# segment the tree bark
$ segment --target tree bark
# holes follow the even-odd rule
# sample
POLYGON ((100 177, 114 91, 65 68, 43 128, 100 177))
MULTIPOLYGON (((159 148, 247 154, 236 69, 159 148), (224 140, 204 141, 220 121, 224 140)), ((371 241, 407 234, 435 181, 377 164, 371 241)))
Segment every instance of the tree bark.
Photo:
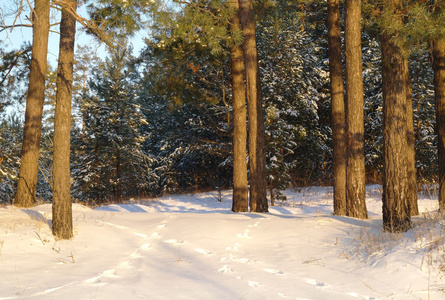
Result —
POLYGON ((384 120, 383 135, 384 157, 383 192, 382 198, 383 202, 383 227, 385 231, 392 232, 404 232, 412 228, 408 199, 409 183, 407 171, 407 140, 406 136, 407 130, 407 114, 406 69, 407 65, 404 60, 402 49, 395 43, 394 36, 385 31, 382 35, 382 69, 383 91, 383 112, 384 120))
POLYGON ((341 49, 341 36, 339 10, 339 0, 328 0, 328 37, 329 49, 328 53, 329 57, 330 85, 332 113, 333 150, 333 156, 334 196, 333 200, 334 208, 334 215, 346 216, 346 138, 344 89, 343 82, 343 69, 341 49))
POLYGON ((60 26, 60 35, 59 54, 56 97, 56 105, 54 127, 53 181, 53 202, 52 206, 53 218, 53 234, 60 239, 70 239, 73 235, 72 212, 72 206, 70 190, 70 138, 71 116, 71 109, 73 77, 74 50, 76 27, 76 21, 71 12, 76 12, 77 0, 64 0, 62 8, 62 14, 60 26))
POLYGON ((21 158, 21 163, 15 201, 15 205, 21 207, 29 207, 33 206, 35 202, 37 181, 39 153, 41 134, 43 107, 45 96, 45 85, 47 66, 47 61, 49 26, 50 0, 36 0, 34 11, 32 12, 33 32, 32 57, 30 68, 29 83, 26 104, 25 120, 21 158))
POLYGON ((433 56, 434 80, 435 95, 436 115, 436 122, 438 138, 439 175, 439 211, 444 214, 445 210, 445 38, 441 38, 434 42, 433 56))
POLYGON ((365 173, 364 150, 364 117, 363 108, 364 104, 363 95, 362 61, 361 40, 361 0, 346 0, 345 37, 346 71, 346 109, 347 153, 346 190, 347 198, 346 207, 347 215, 351 217, 367 219, 367 211, 365 197, 365 173))
POLYGON ((264 121, 262 103, 262 96, 257 53, 256 39, 255 34, 255 25, 253 5, 251 0, 239 0, 239 13, 244 39, 243 46, 246 74, 246 83, 248 110, 249 132, 249 156, 250 178, 250 208, 251 212, 268 212, 266 167, 265 158, 265 142, 264 121))
MULTIPOLYGON (((231 71, 232 83, 233 105, 233 193, 232 212, 248 212, 248 190, 247 167, 247 123, 246 100, 246 93, 244 81, 244 69, 243 52, 240 46, 233 44, 231 48, 231 71)), ((233 0, 229 3, 234 7, 235 12, 231 20, 230 28, 231 32, 240 30, 239 7, 238 0, 233 0)))
POLYGON ((412 96, 412 91, 411 82, 409 74, 408 61, 408 57, 404 56, 405 73, 406 87, 406 109, 407 129, 406 133, 407 139, 407 160, 408 192, 408 198, 411 217, 419 214, 418 206, 417 189, 417 175, 415 165, 415 148, 414 125, 413 107, 412 96))

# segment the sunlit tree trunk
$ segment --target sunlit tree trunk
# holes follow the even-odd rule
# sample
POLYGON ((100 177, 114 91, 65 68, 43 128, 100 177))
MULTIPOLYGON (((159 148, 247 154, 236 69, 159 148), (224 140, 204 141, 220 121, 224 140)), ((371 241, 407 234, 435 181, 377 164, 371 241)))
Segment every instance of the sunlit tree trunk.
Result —
POLYGON ((35 0, 35 7, 32 13, 33 31, 32 58, 30 68, 29 83, 27 96, 21 161, 17 191, 14 205, 21 207, 29 207, 34 205, 36 193, 40 140, 41 140, 41 134, 43 107, 45 96, 45 84, 47 65, 50 2, 49 0, 35 0))
MULTIPOLYGON (((233 190, 233 196, 232 211, 237 212, 244 212, 248 211, 248 190, 247 167, 247 123, 246 100, 246 93, 244 81, 244 64, 242 48, 234 43, 231 48, 231 71, 232 83, 233 105, 233 190)), ((231 21, 231 31, 240 30, 239 9, 238 0, 234 0, 229 3, 234 6, 235 12, 231 21)))
POLYGON ((415 165, 415 148, 414 125, 413 107, 412 98, 412 91, 411 82, 409 74, 408 61, 408 57, 404 56, 406 88, 406 109, 407 129, 406 133, 407 139, 407 159, 408 191, 408 198, 410 209, 411 217, 419 214, 417 199, 417 175, 415 165))
POLYGON ((383 226, 385 231, 392 232, 404 232, 412 228, 408 199, 409 183, 407 171, 407 139, 406 135, 407 131, 407 114, 406 69, 407 65, 403 56, 402 49, 395 43, 394 36, 385 31, 382 35, 382 69, 383 91, 383 114, 384 118, 383 135, 384 157, 383 192, 382 198, 383 204, 383 226))
POLYGON ((76 27, 76 22, 72 14, 76 10, 77 4, 77 0, 64 0, 62 8, 62 14, 60 26, 60 33, 59 56, 57 81, 56 104, 54 127, 53 181, 53 201, 52 205, 53 219, 53 234, 57 237, 63 239, 70 239, 73 235, 72 212, 72 206, 70 190, 70 137, 73 76, 74 50, 76 27))
POLYGON ((361 0, 346 0, 345 38, 346 74, 346 120, 347 140, 346 203, 346 212, 348 216, 359 218, 367 219, 367 211, 365 197, 365 173, 364 150, 364 117, 363 108, 364 104, 363 95, 362 60, 361 41, 361 0))
POLYGON ((341 46, 341 37, 339 11, 339 0, 328 0, 328 33, 329 51, 330 91, 331 93, 333 145, 333 154, 334 204, 334 215, 346 215, 346 145, 345 122, 345 111, 344 94, 341 46))
POLYGON ((268 212, 267 191, 267 185, 265 155, 265 142, 264 121, 262 105, 262 97, 257 52, 255 32, 255 25, 253 5, 251 0, 239 0, 239 12, 242 30, 244 38, 243 46, 246 74, 246 83, 248 110, 249 132, 249 156, 250 178, 250 210, 253 212, 268 212))
POLYGON ((439 211, 443 213, 445 212, 445 38, 442 38, 435 41, 433 53, 434 59, 434 84, 435 92, 436 114, 436 119, 438 139, 439 172, 439 211))

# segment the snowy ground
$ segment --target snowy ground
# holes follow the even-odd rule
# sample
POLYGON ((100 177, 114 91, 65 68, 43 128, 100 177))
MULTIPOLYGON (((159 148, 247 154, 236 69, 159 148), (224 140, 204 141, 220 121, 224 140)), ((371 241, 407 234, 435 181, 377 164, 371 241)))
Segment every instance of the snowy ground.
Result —
MULTIPOLYGON (((380 190, 378 186, 369 186, 367 190, 367 202, 370 219, 364 221, 350 218, 332 216, 332 189, 317 187, 287 192, 288 201, 271 209, 269 214, 231 213, 231 192, 223 192, 223 202, 217 201, 216 193, 173 196, 121 205, 113 205, 92 209, 77 204, 73 205, 75 236, 71 241, 55 241, 50 231, 51 205, 42 205, 29 209, 20 209, 10 206, 0 207, 0 299, 287 299, 445 299, 445 274, 439 270, 444 268, 444 220, 435 219, 434 214, 415 218, 416 229, 402 235, 391 235, 382 233, 380 190)), ((419 205, 422 212, 437 210, 437 196, 420 195, 419 205)))

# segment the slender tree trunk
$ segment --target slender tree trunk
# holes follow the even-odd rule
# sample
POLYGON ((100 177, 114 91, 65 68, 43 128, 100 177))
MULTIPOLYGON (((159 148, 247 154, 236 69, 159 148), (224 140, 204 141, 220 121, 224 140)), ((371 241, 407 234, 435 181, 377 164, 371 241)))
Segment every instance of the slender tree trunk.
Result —
POLYGON ((47 59, 49 24, 50 0, 36 0, 34 11, 32 12, 33 32, 32 57, 30 68, 29 83, 26 104, 25 120, 21 158, 21 163, 15 201, 15 205, 21 207, 29 207, 34 205, 36 194, 36 190, 38 169, 39 151, 41 136, 43 105, 45 97, 45 85, 47 66, 47 59))
MULTIPOLYGON (((232 83, 233 105, 233 186, 234 184, 232 210, 234 212, 244 212, 248 211, 248 191, 247 168, 247 123, 246 100, 246 93, 244 81, 244 69, 243 52, 241 47, 234 44, 231 48, 231 71, 232 83)), ((234 6, 235 12, 231 20, 230 29, 232 31, 240 30, 239 9, 238 0, 233 0, 229 3, 234 6)))
POLYGON ((250 177, 250 208, 251 212, 268 212, 266 167, 265 158, 265 138, 261 87, 258 62, 255 32, 255 24, 252 0, 239 0, 239 13, 244 39, 243 46, 246 74, 247 100, 248 106, 249 136, 249 155, 250 177))
POLYGON ((361 0, 346 0, 345 39, 346 69, 346 117, 347 139, 347 180, 346 187, 347 199, 346 208, 348 216, 365 219, 367 218, 367 211, 365 197, 365 174, 364 151, 364 117, 363 108, 364 104, 363 95, 362 63, 361 38, 361 0))
POLYGON ((339 0, 328 0, 328 32, 329 52, 330 89, 331 93, 333 144, 334 194, 334 215, 346 216, 346 155, 345 110, 342 61, 341 48, 341 36, 339 10, 339 0))
POLYGON ((434 59, 434 82, 435 92, 436 114, 436 122, 438 138, 439 173, 439 211, 443 213, 445 212, 445 38, 442 38, 435 41, 433 53, 434 59))
POLYGON ((406 109, 407 129, 406 133, 407 139, 407 159, 408 191, 408 198, 411 216, 419 215, 418 205, 417 200, 417 175, 415 165, 415 148, 414 125, 413 107, 412 98, 412 91, 411 82, 409 74, 408 61, 408 57, 404 56, 405 73, 406 87, 406 109))
POLYGON ((405 232, 412 227, 408 199, 409 183, 407 171, 407 140, 406 136, 407 130, 407 114, 406 69, 407 66, 404 60, 403 54, 399 46, 395 43, 393 35, 385 32, 382 35, 382 69, 383 91, 383 109, 384 121, 383 136, 384 156, 383 193, 382 197, 383 203, 383 226, 385 231, 394 232, 405 232))
POLYGON ((60 26, 60 36, 59 55, 56 98, 56 105, 54 129, 53 179, 54 184, 53 191, 53 202, 52 206, 53 216, 53 234, 57 237, 63 239, 70 239, 73 235, 72 212, 72 206, 70 190, 70 141, 71 111, 73 76, 74 50, 76 27, 76 22, 70 11, 75 13, 77 5, 77 0, 64 0, 62 10, 62 16, 60 26))

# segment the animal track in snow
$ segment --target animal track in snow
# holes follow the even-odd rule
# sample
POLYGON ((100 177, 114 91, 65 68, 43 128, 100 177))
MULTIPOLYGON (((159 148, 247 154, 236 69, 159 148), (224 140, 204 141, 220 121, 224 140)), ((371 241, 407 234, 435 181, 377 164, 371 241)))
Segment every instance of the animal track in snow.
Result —
POLYGON ((253 281, 248 281, 248 285, 252 287, 258 287, 262 285, 263 284, 253 281))
POLYGON ((195 251, 205 255, 207 255, 214 254, 210 251, 209 251, 202 249, 195 249, 195 251))
POLYGON ((235 243, 235 245, 231 247, 230 246, 226 247, 226 250, 236 251, 240 251, 239 250, 238 246, 240 245, 239 243, 235 243))
POLYGON ((219 269, 218 268, 218 272, 223 273, 231 273, 234 271, 227 265, 225 265, 219 269))
POLYGON ((134 233, 135 235, 143 238, 147 238, 149 236, 147 234, 139 233, 134 233))
POLYGON ((151 244, 147 243, 145 244, 143 244, 140 248, 143 250, 147 250, 151 248, 151 244))
POLYGON ((185 243, 183 241, 179 241, 175 239, 168 239, 170 240, 166 240, 163 242, 170 244, 181 244, 185 243))
POLYGON ((314 279, 306 279, 306 283, 313 285, 320 288, 326 288, 331 286, 322 282, 320 282, 314 279))
POLYGON ((263 269, 263 271, 276 275, 282 275, 285 274, 281 271, 273 269, 271 269, 265 268, 267 269, 263 269))
POLYGON ((246 238, 250 238, 249 231, 249 229, 245 229, 243 233, 239 233, 238 232, 237 237, 246 238))

